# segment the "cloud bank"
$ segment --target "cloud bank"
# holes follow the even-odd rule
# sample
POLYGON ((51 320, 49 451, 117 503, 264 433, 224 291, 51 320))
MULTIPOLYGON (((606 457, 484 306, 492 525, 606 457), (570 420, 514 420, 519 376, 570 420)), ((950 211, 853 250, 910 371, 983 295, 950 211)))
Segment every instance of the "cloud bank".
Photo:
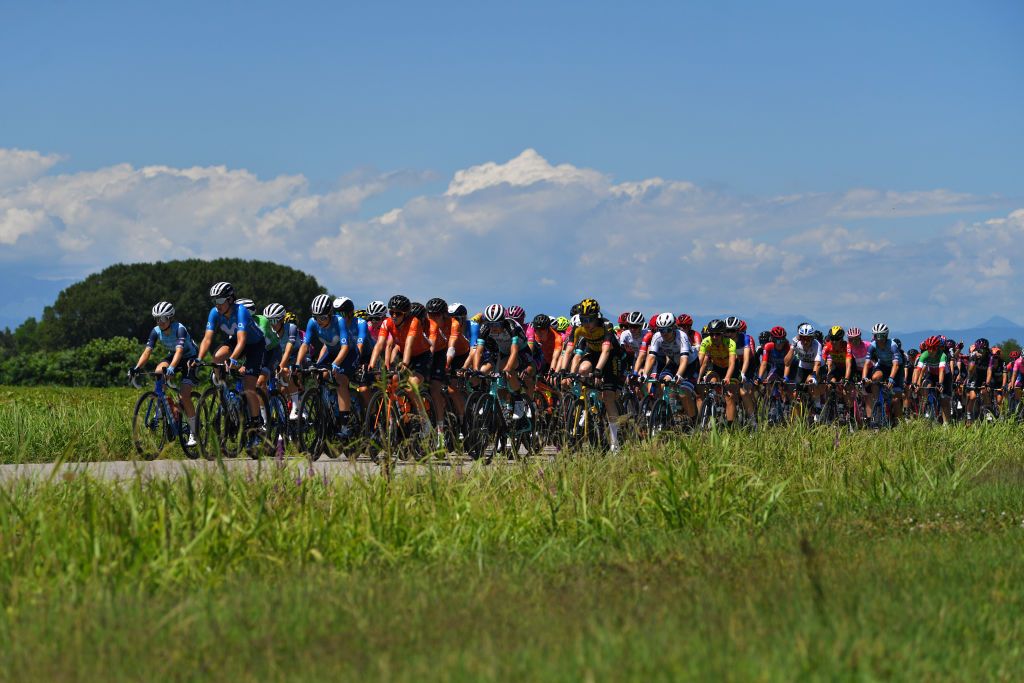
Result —
POLYGON ((417 297, 442 296, 481 305, 492 300, 549 306, 595 295, 613 309, 761 312, 797 311, 829 320, 863 316, 953 324, 973 296, 981 296, 995 308, 1010 305, 1023 279, 1011 256, 1024 235, 1024 209, 1006 214, 999 200, 943 189, 906 191, 854 187, 844 192, 750 197, 681 180, 654 178, 619 183, 607 174, 567 163, 553 164, 531 148, 503 163, 489 162, 455 172, 443 193, 424 193, 372 216, 364 214, 369 199, 377 206, 395 186, 426 185, 427 173, 360 173, 324 192, 314 192, 301 174, 262 179, 247 171, 222 166, 183 168, 119 165, 70 174, 54 173, 62 157, 30 151, 0 149, 0 263, 38 266, 40 277, 57 271, 79 277, 112 263, 230 255, 269 259, 309 270, 334 290, 360 299, 385 298, 399 289, 417 297))

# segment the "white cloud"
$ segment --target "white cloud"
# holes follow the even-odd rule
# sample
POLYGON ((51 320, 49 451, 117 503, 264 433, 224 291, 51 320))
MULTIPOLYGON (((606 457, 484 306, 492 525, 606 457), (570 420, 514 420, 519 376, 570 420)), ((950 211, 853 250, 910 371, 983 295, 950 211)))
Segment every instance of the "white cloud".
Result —
POLYGON ((743 197, 680 180, 653 178, 615 183, 607 174, 565 163, 554 165, 531 149, 504 163, 489 162, 456 172, 444 193, 418 196, 369 218, 361 216, 365 202, 395 186, 424 179, 423 174, 361 174, 327 192, 315 193, 301 174, 263 179, 245 170, 223 167, 114 166, 70 174, 45 174, 58 159, 32 153, 0 154, 0 177, 18 180, 0 188, 0 260, 63 264, 84 274, 113 262, 230 255, 271 259, 309 270, 336 291, 357 298, 385 298, 398 288, 415 297, 444 296, 477 305, 493 300, 560 303, 586 295, 599 295, 610 308, 623 309, 636 305, 661 309, 797 311, 833 319, 837 305, 852 313, 876 310, 880 303, 909 315, 950 295, 949 284, 967 273, 979 283, 1021 284, 1008 256, 1024 228, 1024 210, 999 219, 951 227, 939 214, 967 214, 989 205, 991 199, 939 189, 908 192, 856 189, 838 193, 808 193, 774 197, 743 197), (900 219, 929 216, 930 229, 901 230, 900 219))
POLYGON ((54 154, 46 155, 30 150, 8 149, 0 148, 0 192, 7 188, 13 188, 40 176, 60 161, 60 156, 54 154))

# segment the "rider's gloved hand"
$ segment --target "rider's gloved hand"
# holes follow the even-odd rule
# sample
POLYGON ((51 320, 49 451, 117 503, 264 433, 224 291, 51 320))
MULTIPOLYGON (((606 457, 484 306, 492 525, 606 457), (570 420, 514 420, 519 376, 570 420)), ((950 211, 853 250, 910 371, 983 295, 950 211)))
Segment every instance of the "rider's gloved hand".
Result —
POLYGON ((229 363, 229 366, 234 369, 240 367, 241 365, 240 361, 234 358, 230 358, 228 359, 229 363))
POLYGON ((789 384, 793 382, 793 379, 789 377, 783 377, 783 381, 785 384, 789 384))
POLYGON ((133 377, 141 372, 140 368, 136 366, 134 366, 129 369, 128 374, 129 378, 133 377))
POLYGON ((175 373, 175 367, 170 365, 169 365, 165 368, 164 372, 165 376, 170 377, 174 375, 175 373))
POLYGON ((893 377, 889 377, 887 381, 887 382, 889 386, 893 386, 895 384, 895 380, 893 377))
POLYGON ((342 371, 342 368, 335 363, 331 363, 331 369, 334 373, 338 373, 339 375, 342 371))

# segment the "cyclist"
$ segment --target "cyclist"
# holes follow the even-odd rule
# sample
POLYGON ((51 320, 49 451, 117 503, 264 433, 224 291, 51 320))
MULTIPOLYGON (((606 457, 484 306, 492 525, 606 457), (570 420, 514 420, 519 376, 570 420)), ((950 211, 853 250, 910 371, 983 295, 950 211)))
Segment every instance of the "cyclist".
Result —
POLYGON ((983 398, 983 402, 987 401, 988 389, 992 381, 992 353, 989 347, 989 341, 985 338, 978 338, 970 348, 966 388, 967 388, 967 422, 970 423, 973 417, 979 392, 983 398))
POLYGON ((183 368, 180 393, 181 403, 190 429, 186 445, 192 447, 197 445, 196 434, 199 428, 192 396, 193 389, 198 383, 196 375, 197 371, 198 349, 187 329, 182 323, 174 320, 175 308, 170 302, 162 301, 153 306, 151 313, 157 324, 151 331, 146 344, 135 366, 130 369, 129 375, 133 376, 139 373, 148 361, 157 343, 161 344, 168 352, 164 359, 157 364, 156 371, 168 378, 173 377, 179 368, 183 368))
POLYGON ((932 335, 921 344, 922 353, 918 356, 918 365, 915 374, 915 384, 922 385, 926 377, 934 383, 940 394, 940 405, 943 422, 948 425, 950 419, 950 400, 952 392, 952 374, 949 361, 944 344, 939 337, 932 335))
POLYGON ((265 336, 267 347, 265 355, 263 372, 257 380, 259 387, 265 387, 271 374, 276 373, 280 374, 285 385, 285 393, 292 401, 293 411, 297 411, 298 395, 299 390, 289 372, 281 370, 287 363, 286 351, 289 355, 297 340, 297 332, 295 324, 289 325, 284 322, 286 312, 284 306, 278 303, 272 303, 265 307, 263 314, 255 316, 256 322, 265 336))
POLYGON ((652 393, 656 399, 660 398, 662 389, 660 381, 665 378, 673 379, 688 390, 682 394, 682 404, 685 412, 692 419, 696 419, 696 407, 693 397, 694 384, 689 379, 695 376, 696 363, 691 362, 692 347, 685 333, 677 329, 675 319, 669 311, 656 316, 656 329, 649 346, 643 373, 655 382, 652 393))
POLYGON ((645 319, 642 313, 638 311, 625 313, 625 318, 621 325, 621 331, 619 335, 619 342, 626 355, 624 361, 624 368, 634 369, 639 355, 643 328, 645 319))
POLYGON ((727 329, 724 321, 716 319, 707 323, 708 335, 704 337, 699 347, 698 357, 700 365, 698 376, 704 382, 722 381, 726 406, 726 421, 730 425, 734 422, 736 415, 736 406, 735 387, 732 383, 737 369, 737 354, 735 341, 725 335, 727 329))
MULTIPOLYGON (((430 390, 433 402, 439 439, 443 444, 443 430, 446 402, 444 394, 450 371, 454 368, 461 369, 467 361, 470 348, 469 343, 462 331, 462 324, 460 319, 449 314, 446 300, 436 297, 429 300, 426 305, 429 327, 428 337, 433 353, 430 378, 430 390)), ((464 415, 464 403, 461 392, 448 390, 460 420, 464 415)))
POLYGON ((552 322, 549 316, 543 313, 535 316, 530 326, 527 327, 526 332, 528 345, 537 361, 539 372, 544 375, 550 371, 553 359, 560 355, 562 342, 561 335, 552 330, 552 322))
POLYGON ((521 374, 529 371, 532 367, 526 332, 518 322, 507 317, 504 308, 499 304, 492 304, 486 308, 483 314, 483 323, 479 329, 473 368, 486 374, 497 368, 506 376, 509 388, 516 395, 522 388, 521 374))
MULTIPOLYGON (((389 317, 384 320, 379 331, 377 342, 371 354, 371 367, 375 367, 382 353, 385 367, 389 370, 396 361, 403 368, 409 371, 409 394, 422 418, 426 418, 426 409, 420 396, 421 386, 426 378, 430 376, 431 364, 430 342, 410 300, 402 294, 396 294, 389 299, 388 306, 389 317)), ((424 430, 428 430, 429 418, 424 423, 424 430)))
MULTIPOLYGON (((830 328, 822 353, 826 364, 826 378, 829 383, 837 383, 845 381, 847 374, 847 360, 848 356, 847 343, 844 337, 844 331, 841 326, 835 325, 830 328)), ((839 398, 846 405, 846 398, 844 392, 839 392, 839 398)))
POLYGON ((208 290, 213 303, 208 318, 204 336, 199 346, 198 357, 203 358, 212 346, 215 331, 219 330, 228 336, 227 343, 216 350, 213 356, 215 362, 226 362, 232 370, 240 369, 244 371, 242 379, 252 424, 260 426, 262 418, 259 414, 260 405, 256 396, 257 380, 262 371, 266 347, 264 335, 247 307, 236 302, 233 286, 228 282, 217 282, 208 290))
POLYGON ((350 435, 351 397, 349 390, 349 369, 353 362, 344 360, 349 355, 358 355, 350 352, 345 321, 334 312, 333 301, 328 294, 319 294, 311 301, 311 316, 307 323, 305 335, 297 353, 297 365, 302 366, 312 345, 319 341, 322 347, 313 366, 327 373, 336 381, 335 389, 340 416, 341 437, 350 435))
POLYGON ((869 378, 874 382, 870 389, 870 399, 865 406, 866 418, 871 419, 875 402, 877 401, 879 389, 878 383, 884 379, 893 390, 894 398, 892 402, 893 423, 900 418, 902 411, 902 402, 901 397, 903 386, 902 380, 903 375, 900 371, 900 353, 895 343, 889 340, 889 327, 884 323, 876 323, 872 329, 873 340, 868 348, 868 357, 863 370, 862 379, 866 382, 869 378))
POLYGON ((740 398, 753 427, 756 427, 756 414, 753 402, 753 394, 748 385, 753 377, 752 365, 755 361, 755 349, 752 337, 746 334, 747 330, 746 322, 734 316, 730 316, 725 319, 726 329, 726 335, 733 339, 736 344, 737 356, 739 391, 740 398))
POLYGON ((811 324, 804 322, 798 326, 797 334, 792 340, 792 344, 786 362, 786 367, 784 373, 784 382, 792 378, 797 385, 806 384, 810 386, 810 393, 813 400, 815 409, 820 410, 821 406, 821 389, 818 383, 818 376, 822 363, 822 344, 817 338, 817 331, 811 324))
POLYGON ((623 379, 621 369, 622 351, 614 331, 607 325, 608 321, 602 317, 599 302, 592 298, 585 298, 578 305, 579 326, 575 328, 573 335, 574 356, 572 360, 571 372, 585 375, 592 374, 600 378, 601 393, 608 421, 610 450, 615 451, 619 449, 618 432, 618 413, 616 395, 623 379))
MULTIPOLYGON (((304 331, 299 328, 294 313, 284 312, 275 330, 280 340, 279 352, 275 356, 277 360, 276 370, 280 379, 285 385, 285 391, 291 403, 289 415, 289 420, 297 420, 299 416, 299 403, 301 387, 296 376, 293 372, 298 350, 304 338, 304 331)), ((279 304, 271 304, 264 309, 263 316, 272 323, 285 308, 279 304)), ((274 369, 273 362, 268 362, 269 366, 274 369)))

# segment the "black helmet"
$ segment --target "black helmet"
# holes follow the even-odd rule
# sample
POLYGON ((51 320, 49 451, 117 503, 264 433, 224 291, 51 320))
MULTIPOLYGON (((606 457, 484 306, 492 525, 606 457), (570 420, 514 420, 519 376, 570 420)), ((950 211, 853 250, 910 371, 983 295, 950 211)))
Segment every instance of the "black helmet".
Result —
POLYGON ((764 345, 771 341, 772 336, 770 331, 762 331, 759 335, 758 340, 760 345, 764 345))
POLYGON ((738 331, 740 327, 740 319, 735 316, 729 316, 724 320, 725 326, 727 331, 732 332, 738 331))
POLYGON ((580 304, 578 303, 572 306, 570 310, 570 317, 579 314, 580 310, 580 304))
POLYGON ((724 334, 727 330, 725 322, 719 319, 715 319, 710 321, 707 326, 709 333, 713 333, 724 334))
POLYGON ((423 304, 419 302, 411 302, 409 311, 412 316, 419 318, 425 315, 426 310, 423 304))
POLYGON ((535 316, 532 322, 532 325, 535 330, 544 330, 550 328, 551 324, 551 318, 547 315, 542 313, 535 316))
POLYGON ((429 299, 426 305, 426 312, 433 314, 448 314, 448 304, 444 299, 437 297, 429 299))
POLYGON ((388 306, 388 311, 406 312, 410 312, 411 303, 407 296, 396 294, 389 299, 388 306))

